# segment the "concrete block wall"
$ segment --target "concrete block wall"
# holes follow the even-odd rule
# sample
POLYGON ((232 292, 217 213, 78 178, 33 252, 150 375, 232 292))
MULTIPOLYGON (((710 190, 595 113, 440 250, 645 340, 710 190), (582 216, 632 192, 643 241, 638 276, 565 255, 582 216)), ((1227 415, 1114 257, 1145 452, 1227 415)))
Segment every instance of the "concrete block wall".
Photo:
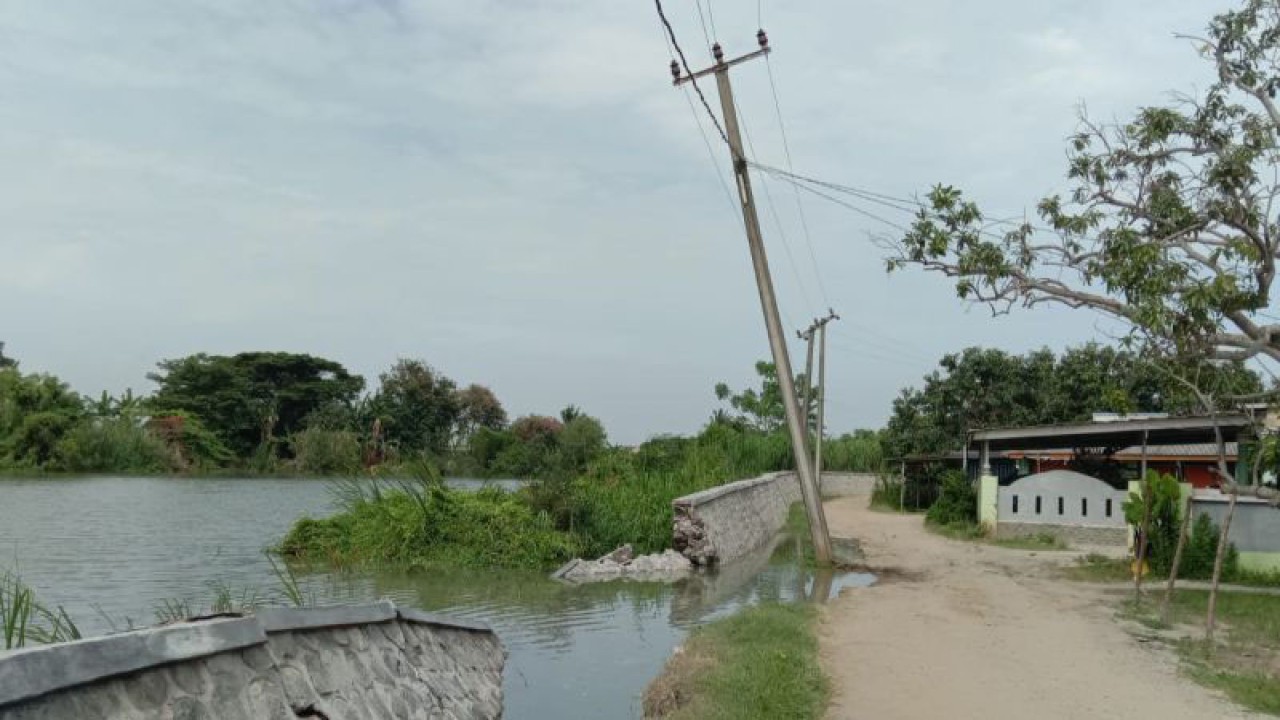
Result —
MULTIPOLYGON (((1240 566, 1245 569, 1261 572, 1280 572, 1280 509, 1263 499, 1242 496, 1238 500, 1229 533, 1229 539, 1236 547, 1240 554, 1240 566)), ((1195 515, 1205 514, 1220 527, 1225 519, 1229 498, 1217 490, 1198 490, 1194 496, 1193 507, 1195 515)))
MULTIPOLYGON (((722 485, 674 500, 673 546, 696 565, 707 566, 730 561, 744 556, 773 539, 785 524, 791 505, 802 500, 798 477, 792 472, 780 472, 722 485)), ((823 497, 869 494, 874 486, 875 476, 871 474, 839 473, 823 473, 823 497)))
POLYGON ((1011 539, 1044 535, 1050 535, 1072 546, 1091 545, 1123 546, 1128 542, 1129 532, 1127 526, 1093 526, 1040 523, 1023 523, 1000 521, 997 526, 995 536, 1000 539, 1011 539))
POLYGON ((253 616, 196 621, 91 639, 0 653, 0 720, 32 720, 48 718, 119 718, 123 720, 149 720, 154 718, 281 719, 310 716, 335 718, 500 718, 502 713, 502 673, 506 655, 496 635, 486 626, 459 622, 382 603, 371 605, 308 609, 265 609, 253 616))

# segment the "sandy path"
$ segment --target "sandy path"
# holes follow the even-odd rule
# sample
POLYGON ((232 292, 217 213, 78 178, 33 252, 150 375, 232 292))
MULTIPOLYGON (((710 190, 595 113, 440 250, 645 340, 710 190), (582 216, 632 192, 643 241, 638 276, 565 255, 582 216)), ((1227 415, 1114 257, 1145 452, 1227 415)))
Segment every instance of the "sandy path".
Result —
POLYGON ((1114 620, 1114 601, 1096 588, 1053 578, 1052 565, 1072 560, 1078 552, 1032 553, 944 539, 925 531, 920 518, 867 511, 865 496, 832 501, 826 504, 832 535, 859 538, 872 567, 903 569, 909 576, 864 589, 848 590, 826 607, 820 629, 823 665, 834 681, 834 698, 827 717, 840 720, 979 720, 1077 720, 1085 718, 1159 718, 1165 720, 1257 718, 1178 674, 1176 658, 1166 647, 1138 642, 1114 620))

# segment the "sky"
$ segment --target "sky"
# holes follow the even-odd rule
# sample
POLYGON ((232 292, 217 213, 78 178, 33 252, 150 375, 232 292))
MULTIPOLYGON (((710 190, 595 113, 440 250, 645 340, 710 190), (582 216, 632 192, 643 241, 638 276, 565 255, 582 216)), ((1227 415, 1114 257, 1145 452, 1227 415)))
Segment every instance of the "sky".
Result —
MULTIPOLYGON (((488 384, 513 414, 552 413, 571 402, 605 421, 614 442, 633 443, 659 433, 696 431, 716 408, 715 382, 746 387, 768 347, 740 215, 727 195, 728 153, 691 95, 670 85, 670 53, 649 0, 185 0, 10 0, 0 13, 0 340, 27 371, 53 372, 84 393, 154 390, 144 376, 158 360, 199 352, 294 351, 330 357, 371 380, 399 358, 421 358, 460 383, 488 384)), ((1093 117, 1111 121, 1211 83, 1209 67, 1176 32, 1198 33, 1228 2, 1078 0, 1072 3, 812 0, 804 3, 665 0, 678 39, 695 67, 710 63, 699 10, 730 56, 753 50, 759 24, 770 33, 772 56, 735 67, 731 77, 754 158, 799 173, 895 196, 917 197, 939 182, 961 187, 996 215, 1021 217, 1045 194, 1066 191, 1064 146, 1082 106, 1093 117)), ((832 307, 843 318, 829 327, 828 428, 835 433, 883 424, 901 387, 919 383, 943 355, 975 344, 1019 351, 1107 339, 1116 330, 1089 312, 1044 307, 1000 317, 958 300, 946 278, 909 270, 887 275, 878 239, 898 232, 879 220, 757 178, 756 194, 784 322, 793 331, 832 307)), ((904 222, 898 210, 858 203, 886 221, 904 222)), ((791 334, 792 361, 801 367, 804 349, 791 334)), ((718 110, 713 82, 702 87, 718 110)))

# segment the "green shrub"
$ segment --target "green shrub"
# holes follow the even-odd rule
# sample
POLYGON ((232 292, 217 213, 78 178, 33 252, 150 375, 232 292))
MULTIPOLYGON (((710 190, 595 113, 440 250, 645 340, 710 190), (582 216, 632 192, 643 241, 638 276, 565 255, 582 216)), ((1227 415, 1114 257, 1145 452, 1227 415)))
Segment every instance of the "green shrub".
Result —
POLYGON ((22 466, 37 467, 44 467, 56 459, 57 445, 75 424, 75 418, 68 414, 52 411, 42 411, 29 414, 23 417, 12 436, 8 439, 5 450, 12 463, 22 466))
POLYGON ((136 474, 165 472, 173 469, 174 457, 164 442, 142 427, 135 418, 125 416, 111 419, 90 419, 76 425, 59 441, 56 452, 58 465, 61 469, 73 472, 90 472, 136 474))
MULTIPOLYGON (((1167 574, 1171 566, 1181 522, 1181 489, 1176 479, 1170 475, 1149 471, 1143 488, 1150 488, 1151 496, 1147 554, 1151 568, 1158 573, 1167 574)), ((1140 527, 1146 510, 1144 497, 1132 492, 1123 505, 1126 520, 1132 527, 1140 527)))
POLYGON ((904 482, 902 478, 886 474, 879 474, 877 478, 871 497, 870 506, 874 508, 903 511, 903 498, 904 482))
POLYGON ((290 448, 294 456, 293 465, 298 473, 328 477, 353 474, 361 470, 361 442, 354 432, 343 430, 331 430, 318 427, 310 427, 292 435, 289 440, 290 448))
POLYGON ((448 489, 436 472, 419 470, 415 479, 397 482, 354 480, 341 487, 343 511, 325 520, 305 518, 296 522, 279 546, 280 553, 302 560, 340 565, 374 565, 393 564, 414 567, 465 567, 548 568, 576 556, 580 547, 573 535, 557 530, 546 513, 538 513, 516 495, 494 487, 472 492, 448 489))
POLYGON ((977 524, 977 491, 974 485, 962 471, 950 470, 944 472, 941 477, 941 489, 939 498, 927 511, 926 518, 929 523, 941 526, 968 524, 977 524))
MULTIPOLYGON (((1167 576, 1171 568, 1181 526, 1181 515, 1184 505, 1179 484, 1174 477, 1149 471, 1145 486, 1150 488, 1152 499, 1149 526, 1147 555, 1152 570, 1158 574, 1167 576)), ((1211 577, 1221 528, 1205 514, 1199 514, 1193 523, 1179 566, 1178 577, 1189 579, 1207 579, 1211 577)), ((1145 509, 1142 496, 1132 493, 1124 504, 1125 520, 1135 527, 1140 526, 1145 509)), ((1224 557, 1223 578, 1231 579, 1238 574, 1238 552, 1234 545, 1229 543, 1224 557)))
MULTIPOLYGON (((1195 517, 1179 568, 1179 577, 1190 579, 1211 579, 1221 530, 1207 515, 1203 513, 1195 517)), ((1239 554, 1233 542, 1228 544, 1224 560, 1222 577, 1228 580, 1235 578, 1239 573, 1239 554)), ((1163 572, 1167 575, 1172 560, 1163 567, 1163 572)))

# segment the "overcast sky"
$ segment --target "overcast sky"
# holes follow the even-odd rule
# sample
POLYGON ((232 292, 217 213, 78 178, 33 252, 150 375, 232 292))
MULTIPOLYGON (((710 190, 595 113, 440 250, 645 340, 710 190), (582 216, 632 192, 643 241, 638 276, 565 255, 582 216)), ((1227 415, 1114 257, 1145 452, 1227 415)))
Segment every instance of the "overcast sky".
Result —
MULTIPOLYGON (((202 351, 289 350, 327 356, 372 379, 398 357, 421 357, 460 382, 489 384, 514 415, 578 405, 603 419, 618 443, 699 428, 716 406, 713 383, 746 384, 768 349, 740 220, 716 176, 729 165, 721 145, 709 156, 685 95, 670 84, 668 51, 649 0, 182 0, 10 0, 0 13, 0 337, 26 370, 57 373, 83 392, 153 389, 144 376, 157 360, 202 351)), ((775 50, 771 60, 796 171, 893 195, 917 195, 939 181, 963 187, 995 211, 1018 216, 1046 193, 1064 190, 1064 143, 1080 103, 1105 120, 1209 83, 1208 66, 1173 32, 1198 32, 1226 3, 1170 0, 1027 2, 764 1, 762 18, 775 50)), ((941 355, 976 343, 1016 350, 1074 344, 1107 334, 1096 315, 1039 309, 996 319, 956 300, 949 281, 915 272, 884 274, 883 253, 869 238, 892 229, 838 206, 806 197, 807 244, 790 186, 769 184, 777 222, 762 186, 757 189, 784 319, 797 328, 830 305, 844 317, 830 334, 830 427, 835 432, 882 425, 901 386, 917 383, 941 355)), ((752 62, 733 71, 743 117, 761 163, 786 165, 765 63, 752 62)), ((754 50, 757 2, 702 1, 714 12, 716 34, 731 55, 754 50)), ((708 54, 693 0, 666 0, 671 20, 693 64, 707 64, 708 54)), ((862 204, 888 220, 904 220, 895 210, 862 204)))

